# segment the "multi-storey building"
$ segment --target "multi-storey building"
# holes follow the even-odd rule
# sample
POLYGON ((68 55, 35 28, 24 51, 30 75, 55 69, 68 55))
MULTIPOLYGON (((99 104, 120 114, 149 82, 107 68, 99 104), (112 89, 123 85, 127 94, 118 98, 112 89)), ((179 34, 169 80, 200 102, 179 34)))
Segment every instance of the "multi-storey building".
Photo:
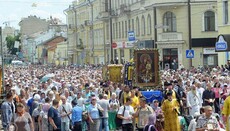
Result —
POLYGON ((105 63, 104 44, 105 46, 104 35, 104 22, 99 20, 97 16, 102 9, 102 5, 103 3, 97 0, 79 0, 78 2, 74 1, 72 5, 67 9, 65 11, 67 15, 68 25, 68 53, 70 57, 70 63, 74 64, 93 63, 98 64, 105 63))
MULTIPOLYGON (((189 59, 186 58, 186 50, 190 48, 195 51, 194 58, 192 64, 197 67, 199 65, 206 65, 213 66, 218 64, 217 60, 217 55, 215 51, 215 44, 217 32, 217 4, 216 0, 190 0, 190 15, 189 12, 188 0, 154 0, 135 0, 129 1, 121 0, 112 1, 112 11, 116 12, 118 17, 113 19, 113 41, 116 42, 128 41, 127 34, 130 31, 134 31, 137 41, 137 42, 133 44, 140 48, 149 48, 157 47, 159 51, 160 56, 159 56, 161 67, 169 66, 171 68, 172 61, 176 59, 177 65, 182 64, 186 67, 190 66, 189 65, 189 59), (189 16, 191 16, 191 39, 189 39, 189 16)), ((115 55, 121 63, 123 57, 127 61, 134 55, 128 53, 132 53, 132 49, 120 48, 122 49, 116 49, 115 55)))
MULTIPOLYGON (((217 7, 218 11, 218 31, 219 35, 224 35, 225 37, 225 39, 229 48, 230 45, 230 21, 229 23, 230 16, 230 12, 229 8, 230 2, 229 0, 218 0, 218 9, 217 7)), ((219 66, 220 65, 224 65, 230 60, 229 56, 230 56, 229 50, 225 52, 222 52, 218 53, 219 66)))
POLYGON ((36 16, 28 16, 27 18, 23 18, 19 23, 20 29, 20 33, 23 35, 21 36, 26 35, 30 35, 40 31, 47 31, 50 23, 49 21, 46 21, 46 19, 42 19, 36 16))
POLYGON ((172 61, 176 61, 178 65, 182 63, 185 67, 189 67, 189 59, 186 58, 186 50, 191 49, 195 50, 194 58, 192 61, 192 65, 196 67, 199 65, 206 65, 213 66, 218 64, 218 55, 215 51, 215 46, 216 36, 218 35, 217 12, 217 0, 136 0, 95 0, 91 1, 84 0, 80 0, 79 3, 76 2, 66 10, 68 15, 69 33, 69 49, 76 49, 68 53, 72 53, 75 61, 83 59, 84 62, 96 62, 95 59, 102 55, 101 59, 104 58, 104 62, 109 62, 111 55, 110 47, 113 46, 113 60, 117 60, 119 64, 130 60, 133 56, 133 52, 134 48, 158 48, 160 56, 159 56, 161 68, 165 68, 167 66, 172 67, 172 61), (135 41, 128 41, 128 32, 133 32, 135 35, 135 41), (92 56, 89 52, 93 53, 94 60, 89 61, 92 56), (76 46, 78 45, 83 45, 81 49, 76 46), (98 55, 96 52, 97 47, 102 50, 98 50, 98 55), (89 32, 93 30, 92 36, 89 32), (112 23, 110 23, 110 19, 112 19, 112 23), (113 35, 109 35, 111 31, 113 35), (112 30, 109 29, 112 25, 112 30))

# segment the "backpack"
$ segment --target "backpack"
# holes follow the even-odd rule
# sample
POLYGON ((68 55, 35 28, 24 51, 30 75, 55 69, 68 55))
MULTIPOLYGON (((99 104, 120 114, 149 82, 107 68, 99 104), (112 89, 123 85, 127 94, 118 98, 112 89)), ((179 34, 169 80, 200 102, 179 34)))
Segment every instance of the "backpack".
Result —
MULTIPOLYGON (((118 118, 117 114, 115 120, 116 127, 120 128, 122 126, 122 122, 123 120, 119 118, 118 118)), ((122 106, 124 107, 122 115, 124 116, 125 111, 125 109, 126 111, 125 106, 122 106)))

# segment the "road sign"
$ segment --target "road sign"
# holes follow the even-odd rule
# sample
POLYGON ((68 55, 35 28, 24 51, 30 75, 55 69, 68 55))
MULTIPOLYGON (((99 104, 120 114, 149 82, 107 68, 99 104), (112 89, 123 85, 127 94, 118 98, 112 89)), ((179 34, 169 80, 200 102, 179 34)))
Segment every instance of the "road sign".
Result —
POLYGON ((112 43, 112 48, 116 48, 117 47, 117 43, 112 43))
POLYGON ((194 50, 186 50, 186 58, 194 58, 194 50))
POLYGON ((135 41, 135 35, 134 31, 129 31, 128 34, 128 40, 131 41, 135 41))
POLYGON ((217 40, 215 47, 217 52, 218 51, 223 51, 227 50, 228 46, 227 47, 227 42, 225 41, 223 36, 220 35, 218 41, 217 40))

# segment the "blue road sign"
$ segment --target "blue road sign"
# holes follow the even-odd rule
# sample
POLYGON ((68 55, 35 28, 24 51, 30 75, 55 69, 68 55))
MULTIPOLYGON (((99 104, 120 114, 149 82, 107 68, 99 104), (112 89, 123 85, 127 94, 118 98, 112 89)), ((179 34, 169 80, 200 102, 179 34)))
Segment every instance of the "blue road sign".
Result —
POLYGON ((135 41, 135 35, 134 31, 129 31, 128 34, 128 40, 131 41, 135 41))
POLYGON ((215 50, 218 51, 226 51, 228 48, 228 44, 225 40, 224 36, 223 35, 219 35, 217 39, 217 41, 215 45, 215 50))
POLYGON ((186 58, 194 58, 194 50, 186 50, 186 58))
POLYGON ((222 51, 227 50, 227 42, 223 41, 221 42, 216 42, 216 45, 215 46, 217 51, 222 51))

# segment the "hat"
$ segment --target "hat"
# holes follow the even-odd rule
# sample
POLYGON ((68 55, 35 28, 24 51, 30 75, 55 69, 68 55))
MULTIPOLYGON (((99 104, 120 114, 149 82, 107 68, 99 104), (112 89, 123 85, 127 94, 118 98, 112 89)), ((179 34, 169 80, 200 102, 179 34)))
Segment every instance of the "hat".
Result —
POLYGON ((168 86, 172 85, 171 82, 164 82, 164 86, 168 86))
POLYGON ((228 86, 228 84, 226 83, 224 83, 224 86, 228 86))
POLYGON ((153 103, 159 102, 158 103, 160 102, 156 99, 155 100, 154 98, 153 103))
POLYGON ((168 91, 166 94, 166 96, 172 96, 172 91, 168 91))

